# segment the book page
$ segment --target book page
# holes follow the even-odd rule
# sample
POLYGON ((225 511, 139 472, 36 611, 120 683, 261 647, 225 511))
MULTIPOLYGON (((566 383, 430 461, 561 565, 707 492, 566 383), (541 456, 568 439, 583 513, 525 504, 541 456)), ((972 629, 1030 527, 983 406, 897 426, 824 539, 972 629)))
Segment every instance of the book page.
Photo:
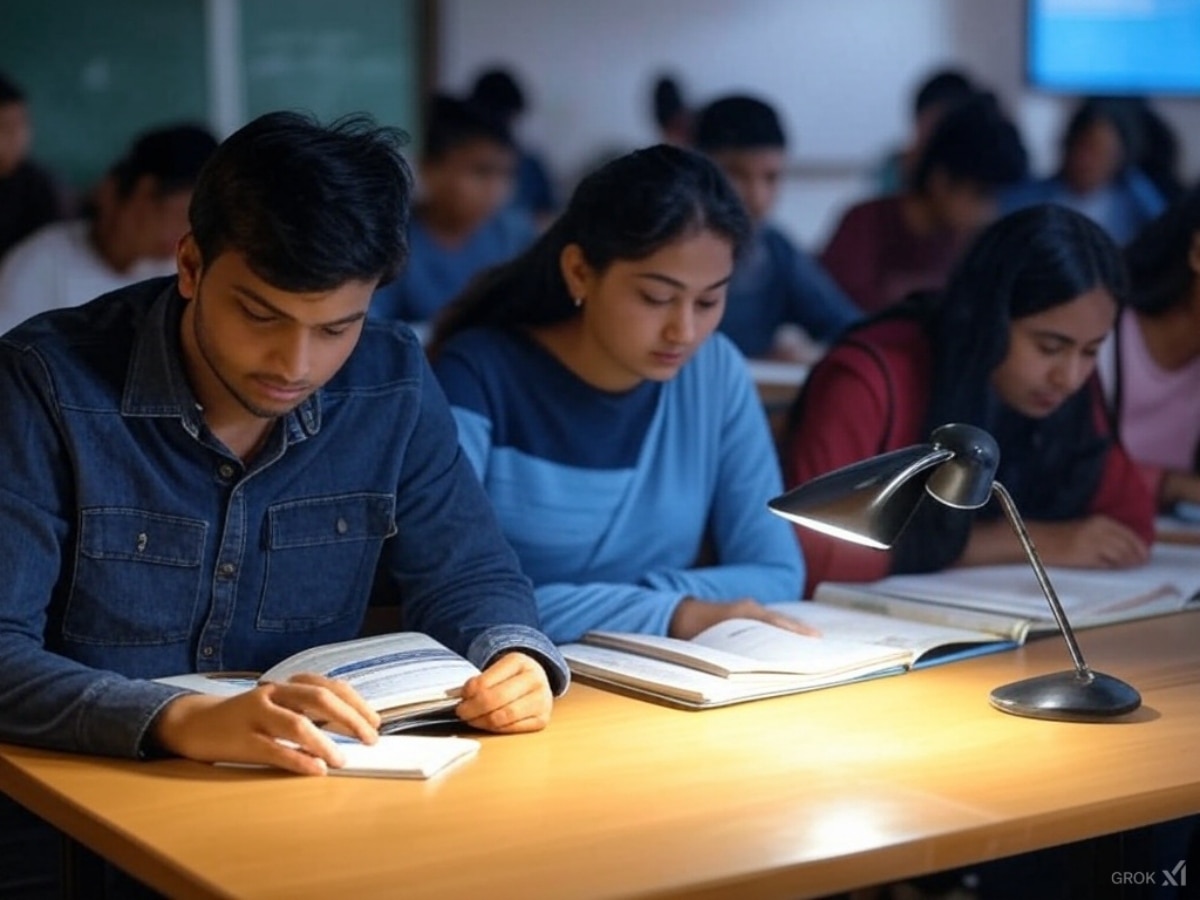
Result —
POLYGON ((995 649, 1005 649, 1015 646, 1015 642, 991 633, 933 624, 815 602, 791 602, 772 605, 773 610, 793 617, 820 630, 823 637, 857 641, 906 651, 910 665, 940 649, 948 651, 968 645, 996 645, 995 649))
MULTIPOLYGON (((813 605, 832 606, 902 620, 907 620, 928 625, 991 634, 995 639, 1023 643, 1030 631, 1031 619, 1024 617, 909 599, 880 591, 877 587, 880 583, 844 583, 826 582, 817 586, 812 601, 813 605)), ((795 616, 804 622, 807 613, 804 603, 799 603, 795 616)))
POLYGON ((377 710, 382 711, 414 703, 457 697, 465 680, 479 673, 476 667, 429 636, 413 632, 381 635, 313 648, 294 655, 274 666, 261 676, 262 681, 284 681, 298 673, 311 672, 346 681, 377 710))
POLYGON ((853 673, 883 666, 908 664, 909 655, 903 651, 833 636, 815 637, 796 633, 761 621, 746 619, 728 619, 708 628, 692 639, 692 643, 727 651, 767 662, 790 665, 797 674, 814 676, 853 673))
POLYGON ((808 670, 796 659, 767 660, 754 658, 697 642, 650 634, 594 631, 583 636, 584 643, 650 656, 721 677, 742 680, 757 678, 775 678, 782 674, 801 674, 808 670))
POLYGON ((720 705, 802 690, 806 685, 796 676, 782 676, 776 681, 737 681, 643 655, 580 643, 563 645, 560 649, 575 674, 634 689, 650 695, 693 706, 720 705))

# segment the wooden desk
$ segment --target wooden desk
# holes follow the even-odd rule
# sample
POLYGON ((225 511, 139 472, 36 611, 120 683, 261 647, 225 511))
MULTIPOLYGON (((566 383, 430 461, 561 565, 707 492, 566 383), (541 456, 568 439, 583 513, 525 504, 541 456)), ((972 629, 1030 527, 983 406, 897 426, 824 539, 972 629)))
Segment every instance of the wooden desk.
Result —
POLYGON ((0 787, 89 846, 171 896, 215 898, 444 897, 808 897, 1103 834, 1200 811, 1200 614, 1187 614, 1081 633, 1083 648, 1097 668, 1128 679, 1144 693, 1145 707, 1122 724, 1064 724, 1009 717, 987 707, 987 692, 998 683, 1064 667, 1067 657, 1060 639, 1044 639, 1025 649, 893 678, 704 713, 682 712, 576 685, 559 706, 550 730, 538 735, 487 738, 480 756, 443 779, 425 783, 343 778, 307 779, 272 773, 221 770, 180 760, 142 764, 89 759, 7 747, 0 752, 0 787))

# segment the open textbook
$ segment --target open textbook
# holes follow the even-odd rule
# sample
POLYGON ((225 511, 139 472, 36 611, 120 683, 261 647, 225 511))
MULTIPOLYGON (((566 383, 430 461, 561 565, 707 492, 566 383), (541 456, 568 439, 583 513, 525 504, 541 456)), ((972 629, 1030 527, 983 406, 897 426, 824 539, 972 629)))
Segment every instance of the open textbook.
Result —
MULTIPOLYGON (((898 575, 867 583, 821 583, 814 592, 813 606, 833 606, 892 619, 986 632, 1021 644, 1029 636, 1058 631, 1051 611, 1031 568, 1024 564, 953 569, 925 575, 898 575)), ((1073 628, 1081 629, 1200 608, 1200 546, 1156 544, 1147 565, 1125 570, 1091 570, 1048 567, 1048 573, 1073 628)), ((802 618, 813 618, 805 613, 795 613, 802 618)), ((819 617, 811 622, 820 629, 819 617)))
POLYGON ((195 673, 158 679, 163 682, 206 693, 231 695, 251 688, 258 682, 282 682, 299 673, 314 673, 348 682, 382 717, 381 732, 386 734, 429 723, 453 720, 453 708, 458 704, 462 685, 480 672, 474 665, 429 636, 414 632, 400 632, 317 646, 292 655, 259 675, 243 673, 195 673))
POLYGON ((560 648, 576 676, 691 708, 707 708, 820 688, 905 670, 910 654, 890 647, 804 636, 757 620, 730 619, 713 626, 688 641, 655 635, 591 631, 581 641, 560 648))

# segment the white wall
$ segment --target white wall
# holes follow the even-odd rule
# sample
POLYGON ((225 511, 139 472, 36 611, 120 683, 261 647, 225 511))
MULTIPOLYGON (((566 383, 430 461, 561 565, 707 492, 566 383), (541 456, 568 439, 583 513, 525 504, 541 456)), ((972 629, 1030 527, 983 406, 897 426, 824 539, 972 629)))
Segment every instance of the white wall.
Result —
MULTIPOLYGON (((906 131, 912 87, 933 68, 949 63, 961 64, 998 92, 1020 125, 1038 170, 1052 166, 1066 101, 1028 91, 1023 84, 1022 32, 1024 0, 441 0, 440 81, 447 90, 465 90, 480 67, 499 62, 511 65, 521 78, 534 107, 522 129, 523 137, 542 151, 559 178, 569 182, 608 149, 627 149, 656 139, 649 109, 650 83, 661 70, 675 71, 693 101, 701 103, 721 93, 750 90, 775 103, 783 114, 797 167, 781 201, 778 217, 803 242, 819 244, 842 206, 870 189, 865 173, 906 131)), ((1194 176, 1200 168, 1200 100, 1172 100, 1158 106, 1179 129, 1187 147, 1186 172, 1194 176)))

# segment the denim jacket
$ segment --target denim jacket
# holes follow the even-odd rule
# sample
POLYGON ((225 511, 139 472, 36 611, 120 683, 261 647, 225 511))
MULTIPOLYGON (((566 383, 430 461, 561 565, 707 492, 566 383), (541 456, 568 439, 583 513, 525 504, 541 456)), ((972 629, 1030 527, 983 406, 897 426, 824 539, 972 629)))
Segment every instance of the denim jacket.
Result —
POLYGON ((106 755, 140 756, 153 718, 180 691, 145 679, 188 671, 259 670, 300 649, 357 635, 376 578, 401 598, 405 627, 429 633, 482 668, 503 650, 522 649, 543 662, 555 693, 564 691, 569 677, 560 654, 538 629, 532 590, 495 521, 485 495, 458 447, 454 423, 414 335, 402 326, 369 323, 346 364, 329 383, 275 425, 262 451, 246 466, 209 433, 183 371, 179 332, 183 303, 172 279, 157 279, 118 291, 83 306, 39 316, 0 338, 0 559, 0 740, 106 755))

